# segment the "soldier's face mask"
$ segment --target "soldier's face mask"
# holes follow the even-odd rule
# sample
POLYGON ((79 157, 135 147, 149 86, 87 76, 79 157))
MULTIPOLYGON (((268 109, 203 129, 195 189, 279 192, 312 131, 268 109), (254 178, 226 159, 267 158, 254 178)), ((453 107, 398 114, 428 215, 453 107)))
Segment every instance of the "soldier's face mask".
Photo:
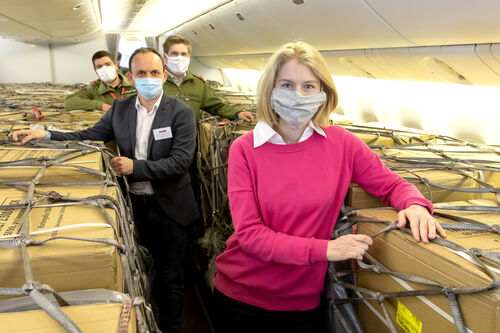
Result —
POLYGON ((99 77, 103 82, 108 83, 109 83, 115 80, 117 76, 116 70, 115 66, 104 66, 96 70, 97 73, 99 77))
POLYGON ((144 78, 134 78, 136 89, 141 96, 146 99, 152 99, 156 97, 161 93, 163 85, 163 80, 160 78, 151 78, 148 77, 144 78))
POLYGON ((167 55, 166 56, 167 60, 167 64, 166 65, 169 71, 177 75, 183 75, 187 70, 189 66, 190 62, 190 57, 186 57, 182 56, 181 55, 172 57, 167 55))
POLYGON ((271 106, 275 112, 293 128, 298 129, 309 122, 314 115, 318 110, 320 106, 324 104, 326 100, 326 94, 322 90, 321 93, 304 96, 293 90, 274 88, 271 95, 271 106))

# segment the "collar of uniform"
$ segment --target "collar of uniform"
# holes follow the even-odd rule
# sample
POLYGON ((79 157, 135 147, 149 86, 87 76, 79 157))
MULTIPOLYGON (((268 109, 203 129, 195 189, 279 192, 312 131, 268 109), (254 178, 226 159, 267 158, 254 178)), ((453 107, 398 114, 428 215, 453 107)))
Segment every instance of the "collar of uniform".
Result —
POLYGON ((122 80, 119 86, 122 85, 126 87, 127 88, 134 88, 134 86, 128 79, 128 77, 124 74, 119 72, 118 74, 122 80))
MULTIPOLYGON (((186 81, 191 80, 195 77, 193 75, 190 71, 186 71, 185 75, 184 73, 183 81, 181 83, 186 81)), ((167 71, 167 81, 171 82, 172 83, 176 84, 171 73, 167 71)))
POLYGON ((114 88, 113 88, 106 84, 101 80, 99 78, 99 83, 98 92, 101 96, 109 92, 114 92, 116 89, 122 87, 120 86, 125 86, 126 88, 131 87, 133 87, 131 83, 128 80, 122 73, 118 72, 117 73, 117 74, 121 80, 121 82, 114 88))
MULTIPOLYGON (((156 112, 156 111, 159 107, 162 100, 163 94, 163 89, 161 93, 161 94, 157 101, 155 103, 152 110, 152 113, 156 112)), ((139 96, 140 95, 137 95, 135 103, 135 107, 137 111, 139 111, 146 108, 140 103, 139 96)))
MULTIPOLYGON (((254 141, 254 148, 256 148, 271 140, 276 134, 282 142, 282 137, 267 123, 263 121, 259 121, 255 127, 253 131, 254 141)), ((312 121, 310 121, 307 128, 310 128, 326 138, 326 134, 323 129, 314 125, 312 121)))

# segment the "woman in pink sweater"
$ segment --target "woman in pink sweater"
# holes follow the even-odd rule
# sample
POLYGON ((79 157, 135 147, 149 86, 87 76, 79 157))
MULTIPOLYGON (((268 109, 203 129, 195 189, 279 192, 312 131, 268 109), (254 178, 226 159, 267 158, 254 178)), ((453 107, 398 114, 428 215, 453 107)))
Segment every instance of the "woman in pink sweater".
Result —
POLYGON ((347 235, 334 240, 330 238, 350 183, 354 182, 399 210, 399 228, 409 222, 415 240, 425 242, 436 237, 436 232, 445 237, 444 231, 431 215, 433 210, 432 204, 423 197, 416 188, 388 169, 362 141, 342 128, 328 125, 328 119, 338 102, 337 93, 325 61, 318 51, 304 42, 284 44, 270 59, 260 81, 257 96, 257 116, 259 121, 254 130, 237 139, 230 148, 228 172, 228 195, 235 232, 227 241, 226 251, 216 259, 217 273, 214 279, 215 289, 215 313, 218 333, 233 332, 316 332, 319 314, 320 294, 323 288, 328 261, 339 261, 349 259, 361 259, 373 241, 366 235, 347 235))

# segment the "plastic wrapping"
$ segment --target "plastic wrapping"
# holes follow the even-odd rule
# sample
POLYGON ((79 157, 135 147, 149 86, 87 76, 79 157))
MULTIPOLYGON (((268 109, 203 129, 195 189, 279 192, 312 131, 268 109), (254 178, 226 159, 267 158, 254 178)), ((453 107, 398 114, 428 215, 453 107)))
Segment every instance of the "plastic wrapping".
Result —
MULTIPOLYGON (((70 305, 83 305, 99 303, 124 303, 129 297, 122 293, 105 289, 90 289, 86 290, 73 291, 57 293, 70 305)), ((0 300, 0 313, 17 312, 35 310, 39 310, 40 308, 33 300, 30 296, 4 300, 0 300)), ((52 294, 46 294, 45 296, 53 302, 57 304, 57 301, 52 294)))

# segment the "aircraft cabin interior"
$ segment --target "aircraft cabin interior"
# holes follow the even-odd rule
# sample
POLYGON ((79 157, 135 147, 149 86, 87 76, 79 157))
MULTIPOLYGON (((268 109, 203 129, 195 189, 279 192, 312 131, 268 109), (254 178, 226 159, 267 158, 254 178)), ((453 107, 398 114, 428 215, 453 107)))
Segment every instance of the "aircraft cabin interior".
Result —
MULTIPOLYGON (((286 42, 304 41, 319 50, 325 60, 338 93, 338 104, 329 121, 358 135, 389 168, 414 185, 434 207, 434 218, 450 223, 447 241, 459 244, 452 248, 449 244, 413 245, 411 231, 391 237, 379 234, 397 229, 397 214, 378 207, 387 206, 357 185, 349 184, 340 220, 357 225, 357 232, 370 235, 374 240, 363 261, 353 259, 344 266, 329 265, 322 303, 327 303, 326 322, 319 332, 470 332, 481 333, 500 332, 500 282, 500 244, 498 222, 500 194, 500 129, 500 1, 492 0, 15 0, 0 0, 0 251, 0 290, 0 332, 114 332, 120 318, 119 332, 160 332, 158 302, 145 296, 153 288, 139 272, 148 270, 148 264, 125 256, 141 257, 134 242, 129 184, 115 168, 116 157, 127 153, 121 144, 68 141, 66 146, 44 143, 27 147, 11 146, 15 131, 36 130, 70 132, 89 128, 105 116, 103 111, 64 111, 64 100, 71 94, 94 86, 98 76, 91 59, 98 50, 107 50, 114 58, 121 53, 121 67, 129 67, 129 59, 136 49, 148 46, 166 57, 162 46, 169 36, 180 35, 189 40, 192 49, 189 70, 214 90, 219 99, 255 116, 255 104, 258 84, 269 58, 286 42), (35 244, 56 243, 58 235, 66 241, 84 238, 94 246, 68 247, 68 252, 55 261, 65 243, 46 251, 31 252, 35 244), (362 274, 337 284, 342 272, 356 269, 381 273, 376 281, 362 274), (398 289, 414 294, 419 288, 433 290, 414 298, 388 295, 398 289), (362 294, 383 285, 386 306, 375 293, 362 294), (64 226, 66 222, 85 216, 84 227, 64 226), (24 296, 38 305, 17 304, 12 295, 24 296), (364 221, 374 218, 388 223, 379 229, 364 221), (411 271, 409 280, 395 271, 411 271), (93 308, 91 300, 111 308, 93 308), (452 300, 449 291, 457 292, 459 302, 452 300), (354 303, 334 301, 358 297, 354 303), (467 224, 469 229, 459 229, 457 224, 467 224), (73 265, 78 271, 62 269, 73 265), (14 255, 14 246, 23 250, 14 255), (72 264, 77 256, 82 263, 72 264), (93 227, 106 229, 95 233, 93 227)), ((250 131, 256 123, 213 117, 205 112, 194 131, 197 136, 190 170, 201 223, 189 235, 190 267, 186 279, 181 333, 216 332, 212 299, 215 258, 222 252, 233 229, 227 189, 228 152, 235 139, 250 131)), ((154 141, 173 135, 154 133, 154 141)), ((336 225, 332 238, 343 235, 336 225)), ((176 190, 190 181, 178 181, 176 190)), ((184 199, 172 205, 187 205, 184 199)))

